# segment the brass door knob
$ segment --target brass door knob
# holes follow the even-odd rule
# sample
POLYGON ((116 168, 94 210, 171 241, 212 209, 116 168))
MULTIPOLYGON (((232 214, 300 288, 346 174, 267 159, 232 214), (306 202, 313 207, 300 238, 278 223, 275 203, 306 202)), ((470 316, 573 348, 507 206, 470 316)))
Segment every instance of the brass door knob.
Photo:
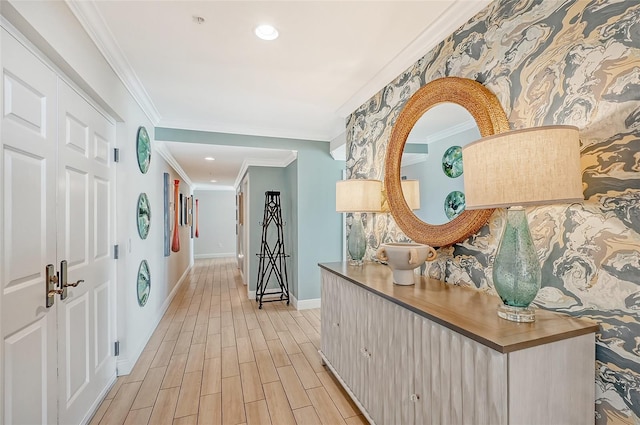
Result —
POLYGON ((64 287, 77 287, 79 284, 84 282, 83 278, 77 281, 77 282, 69 284, 70 283, 66 283, 65 282, 64 287))
POLYGON ((52 297, 57 294, 59 295, 63 293, 63 289, 52 289, 48 291, 47 295, 48 297, 52 297))

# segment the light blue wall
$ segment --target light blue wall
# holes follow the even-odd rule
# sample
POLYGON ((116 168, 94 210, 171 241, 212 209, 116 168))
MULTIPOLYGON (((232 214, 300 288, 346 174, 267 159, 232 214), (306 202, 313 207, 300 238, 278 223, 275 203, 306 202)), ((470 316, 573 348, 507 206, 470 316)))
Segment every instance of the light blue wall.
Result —
POLYGON ((235 218, 235 191, 221 191, 199 190, 194 192, 194 198, 198 199, 199 215, 199 237, 194 239, 194 258, 201 258, 227 256, 234 256, 236 251, 235 218))
POLYGON ((317 263, 322 262, 340 261, 342 257, 342 219, 341 214, 335 211, 335 182, 342 179, 342 171, 345 167, 345 161, 334 161, 319 145, 317 149, 310 149, 298 158, 298 239, 299 243, 298 262, 298 300, 320 299, 320 273, 317 263))
MULTIPOLYGON (((229 134, 177 129, 155 128, 156 140, 236 146, 297 150, 297 165, 289 170, 282 171, 289 179, 294 173, 297 177, 297 191, 291 189, 290 194, 297 193, 296 207, 292 201, 291 214, 297 215, 296 233, 288 229, 288 235, 297 239, 289 245, 297 250, 292 253, 295 264, 291 266, 290 289, 299 301, 320 298, 320 276, 318 262, 340 261, 342 257, 342 224, 340 214, 335 212, 335 183, 342 178, 342 171, 345 167, 345 161, 336 161, 330 156, 328 142, 229 134)), ((253 176, 250 179, 252 221, 258 215, 261 221, 264 204, 264 191, 270 188, 256 189, 261 182, 253 176), (253 199, 257 192, 259 199, 253 199), (255 210, 257 201, 259 210, 255 210)), ((252 222, 251 233, 251 240, 259 243, 260 231, 256 232, 252 222)), ((252 269, 250 285, 254 288, 256 283, 254 271, 257 271, 257 261, 252 269)), ((294 183, 288 182, 281 190, 285 191, 294 183)), ((250 167, 252 174, 256 170, 263 167, 250 167)), ((248 255, 255 257, 255 250, 248 255)), ((252 264, 255 258, 250 258, 252 264)))
MULTIPOLYGON (((285 253, 289 255, 291 242, 290 229, 296 223, 291 223, 291 215, 289 206, 291 202, 291 196, 285 176, 285 169, 274 167, 249 167, 247 173, 249 180, 250 191, 249 195, 250 221, 248 225, 250 233, 250 240, 247 254, 249 258, 251 280, 248 284, 250 291, 255 291, 257 286, 259 261, 257 254, 260 253, 262 236, 265 200, 265 191, 279 191, 283 219, 287 224, 284 228, 285 253)), ((276 227, 272 224, 269 228, 269 247, 274 248, 277 236, 276 227)), ((292 285, 292 275, 290 269, 290 260, 287 260, 287 274, 290 289, 292 285)), ((269 288, 278 288, 277 282, 273 276, 269 281, 269 288)))

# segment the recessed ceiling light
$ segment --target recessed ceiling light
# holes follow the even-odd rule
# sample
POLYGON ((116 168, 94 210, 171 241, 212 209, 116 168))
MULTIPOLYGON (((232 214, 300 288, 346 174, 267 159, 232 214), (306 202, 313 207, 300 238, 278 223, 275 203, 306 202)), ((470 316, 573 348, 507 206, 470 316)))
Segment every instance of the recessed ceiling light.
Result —
POLYGON ((256 36, 263 40, 271 41, 276 39, 279 35, 277 29, 271 25, 263 24, 255 28, 255 32, 256 36))
POLYGON ((215 183, 218 181, 216 180, 210 180, 211 183, 215 183))
POLYGON ((208 161, 213 161, 216 159, 212 157, 205 157, 204 159, 208 161))

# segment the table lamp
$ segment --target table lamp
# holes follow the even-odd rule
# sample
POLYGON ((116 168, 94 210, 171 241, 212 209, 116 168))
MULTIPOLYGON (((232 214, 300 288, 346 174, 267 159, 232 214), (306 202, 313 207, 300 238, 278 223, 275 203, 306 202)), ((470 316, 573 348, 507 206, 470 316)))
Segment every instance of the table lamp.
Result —
MULTIPOLYGON (((401 187, 405 201, 411 210, 416 210, 420 209, 420 191, 419 180, 412 180, 406 179, 401 181, 401 187)), ((383 185, 382 193, 381 194, 382 198, 382 202, 381 207, 377 212, 388 213, 390 212, 386 191, 383 185)))
POLYGON ((366 179, 350 179, 336 182, 336 211, 353 213, 353 219, 351 229, 348 238, 347 245, 350 258, 350 264, 355 265, 362 265, 364 256, 366 251, 366 241, 364 229, 360 213, 365 212, 376 212, 380 211, 382 199, 381 195, 382 191, 382 182, 378 180, 366 179))
POLYGON ((541 286, 541 270, 538 257, 527 222, 524 206, 555 203, 569 203, 583 200, 578 128, 571 126, 545 126, 507 132, 483 138, 464 147, 463 151, 466 209, 479 209, 508 207, 506 221, 493 266, 493 280, 495 289, 504 303, 498 307, 498 315, 504 319, 520 322, 534 322, 536 313, 530 306, 541 286))

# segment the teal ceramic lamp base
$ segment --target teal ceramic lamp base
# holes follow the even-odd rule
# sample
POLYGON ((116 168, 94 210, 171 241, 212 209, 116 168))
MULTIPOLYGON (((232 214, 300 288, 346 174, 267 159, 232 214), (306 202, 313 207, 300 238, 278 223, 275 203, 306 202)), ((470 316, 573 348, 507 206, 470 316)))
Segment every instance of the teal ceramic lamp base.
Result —
POLYGON ((348 264, 359 266, 363 264, 363 260, 366 250, 366 241, 364 229, 360 213, 354 213, 351 227, 347 242, 349 255, 350 259, 348 264))
POLYGON ((493 279, 495 288, 503 303, 498 308, 498 316, 504 319, 519 322, 533 322, 535 318, 535 311, 530 306, 540 288, 541 278, 541 270, 533 240, 530 233, 524 208, 520 207, 512 207, 507 210, 506 225, 499 245, 493 268, 493 279))

